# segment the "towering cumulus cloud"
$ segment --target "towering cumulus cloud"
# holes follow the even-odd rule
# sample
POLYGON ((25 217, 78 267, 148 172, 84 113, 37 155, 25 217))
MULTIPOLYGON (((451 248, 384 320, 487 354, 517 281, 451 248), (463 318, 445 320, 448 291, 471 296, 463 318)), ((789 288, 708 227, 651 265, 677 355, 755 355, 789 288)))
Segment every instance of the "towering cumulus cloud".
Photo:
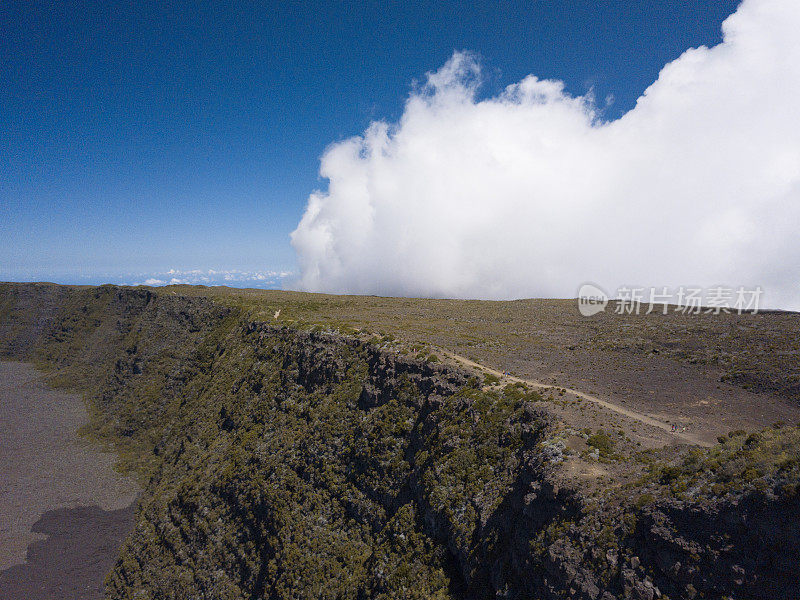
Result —
POLYGON ((620 286, 763 286, 768 305, 800 309, 800 3, 796 0, 747 0, 723 24, 724 42, 712 48, 694 48, 666 66, 630 112, 611 123, 601 119, 591 97, 569 97, 560 82, 527 77, 490 99, 475 99, 482 72, 473 55, 458 52, 409 97, 399 123, 374 122, 362 135, 331 146, 322 157, 321 175, 329 180, 328 190, 311 194, 304 216, 291 237, 301 267, 300 288, 319 291, 397 295, 496 298, 574 297, 581 282, 594 281, 612 292, 620 286))

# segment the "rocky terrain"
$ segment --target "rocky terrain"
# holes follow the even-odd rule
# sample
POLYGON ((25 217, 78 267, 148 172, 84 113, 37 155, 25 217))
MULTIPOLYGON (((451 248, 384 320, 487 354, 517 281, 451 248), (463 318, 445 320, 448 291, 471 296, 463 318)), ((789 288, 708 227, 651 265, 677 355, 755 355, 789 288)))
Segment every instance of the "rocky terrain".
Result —
MULTIPOLYGON (((137 288, 69 288, 40 284, 0 284, 0 356, 32 361, 47 373, 51 383, 83 392, 93 412, 86 436, 118 452, 121 468, 136 474, 145 486, 132 530, 107 581, 108 598, 585 598, 594 600, 675 598, 796 598, 800 593, 800 525, 794 517, 800 509, 800 431, 789 422, 724 434, 711 449, 636 443, 633 431, 598 429, 588 417, 579 424, 577 402, 444 363, 413 331, 405 345, 377 331, 340 323, 295 318, 315 312, 297 298, 272 315, 270 300, 256 307, 238 298, 223 300, 195 289, 191 295, 137 288)), ((770 405, 788 415, 793 392, 784 377, 774 390, 785 394, 770 405)), ((438 328, 427 333, 430 339, 457 335, 438 328)), ((769 365, 763 376, 777 382, 769 365)))

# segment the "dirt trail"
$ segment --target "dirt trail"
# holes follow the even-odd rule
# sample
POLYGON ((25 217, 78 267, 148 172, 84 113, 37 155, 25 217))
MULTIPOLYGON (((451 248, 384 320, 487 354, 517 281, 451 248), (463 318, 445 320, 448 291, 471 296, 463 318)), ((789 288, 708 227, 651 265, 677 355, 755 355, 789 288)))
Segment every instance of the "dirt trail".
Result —
POLYGON ((547 384, 539 381, 521 378, 497 370, 478 363, 460 355, 442 349, 443 354, 463 365, 471 367, 496 376, 502 380, 522 383, 538 389, 544 389, 565 390, 565 392, 582 399, 596 404, 616 413, 623 415, 647 425, 661 429, 677 439, 687 443, 704 447, 711 447, 715 445, 689 432, 672 431, 672 425, 649 416, 617 405, 608 401, 578 390, 562 386, 547 384))

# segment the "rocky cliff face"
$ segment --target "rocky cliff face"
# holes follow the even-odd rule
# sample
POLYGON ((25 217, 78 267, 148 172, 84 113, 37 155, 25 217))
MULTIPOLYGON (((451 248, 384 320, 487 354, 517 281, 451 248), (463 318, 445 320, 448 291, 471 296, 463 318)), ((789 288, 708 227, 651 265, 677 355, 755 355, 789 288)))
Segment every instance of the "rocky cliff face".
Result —
POLYGON ((117 448, 124 467, 135 469, 146 482, 135 525, 108 580, 108 598, 602 598, 797 598, 800 592, 796 576, 800 566, 795 428, 728 441, 719 450, 677 467, 653 466, 653 476, 635 487, 588 499, 566 481, 546 446, 557 427, 540 397, 519 387, 486 392, 464 372, 406 357, 354 338, 273 327, 204 299, 167 296, 140 289, 2 285, 0 289, 0 353, 32 359, 53 373, 54 382, 84 389, 95 413, 90 435, 117 448), (761 455, 778 457, 768 462, 754 460, 761 455))
POLYGON ((697 597, 780 598, 796 596, 798 592, 798 566, 800 562, 800 529, 796 523, 800 508, 800 500, 795 494, 791 497, 759 493, 749 493, 737 498, 724 498, 717 501, 692 503, 670 502, 643 512, 630 543, 640 558, 639 571, 649 567, 662 592, 680 598, 688 591, 697 593, 697 597))

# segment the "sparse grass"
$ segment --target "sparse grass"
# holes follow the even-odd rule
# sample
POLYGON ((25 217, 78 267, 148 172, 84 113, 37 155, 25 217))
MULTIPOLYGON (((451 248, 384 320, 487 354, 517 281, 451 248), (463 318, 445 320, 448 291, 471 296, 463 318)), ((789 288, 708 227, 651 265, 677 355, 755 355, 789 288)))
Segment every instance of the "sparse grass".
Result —
POLYGON ((725 381, 751 390, 776 392, 800 401, 800 313, 766 312, 755 315, 683 315, 679 314, 623 315, 604 314, 592 319, 581 318, 572 301, 535 299, 503 302, 468 300, 433 300, 364 296, 342 296, 271 290, 246 290, 222 287, 168 286, 162 292, 186 295, 201 295, 248 312, 253 318, 269 321, 275 312, 281 309, 279 322, 304 329, 314 323, 363 331, 380 332, 422 345, 430 343, 462 353, 477 351, 482 359, 501 364, 497 359, 523 353, 533 356, 544 356, 554 351, 569 354, 572 361, 583 360, 579 350, 594 348, 607 355, 609 361, 630 354, 679 360, 696 366, 713 365, 725 370, 725 381))

